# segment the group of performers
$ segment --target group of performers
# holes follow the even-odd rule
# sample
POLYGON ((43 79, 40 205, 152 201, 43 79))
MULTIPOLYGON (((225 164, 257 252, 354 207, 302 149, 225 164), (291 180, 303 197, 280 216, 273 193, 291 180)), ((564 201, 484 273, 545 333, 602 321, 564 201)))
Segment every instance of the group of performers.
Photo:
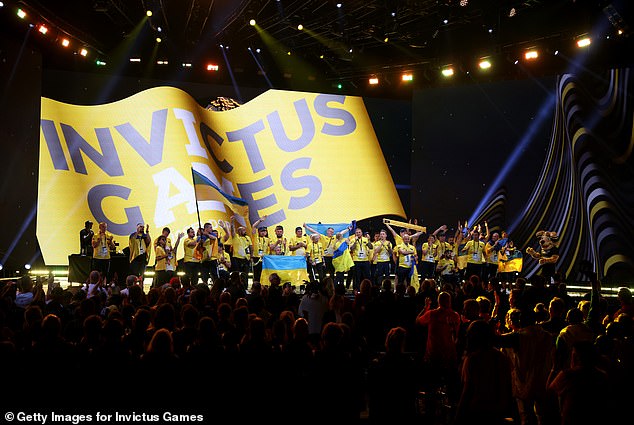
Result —
MULTIPOLYGON (((153 242, 149 234, 149 227, 139 222, 136 232, 130 235, 128 246, 131 275, 143 276, 152 249, 155 254, 155 285, 159 286, 169 281, 177 269, 176 253, 182 239, 184 254, 179 265, 194 285, 199 277, 206 283, 219 277, 227 277, 232 270, 247 276, 252 271, 254 282, 259 282, 262 271, 262 260, 265 255, 305 256, 308 275, 311 279, 320 280, 328 275, 334 278, 335 283, 358 289, 362 279, 369 279, 376 284, 393 274, 397 281, 409 284, 412 278, 436 278, 443 283, 456 284, 467 276, 476 275, 485 280, 495 279, 510 281, 522 270, 522 255, 505 232, 490 232, 486 221, 483 229, 478 225, 470 229, 459 222, 455 234, 448 234, 447 226, 443 225, 427 236, 427 241, 418 246, 417 241, 426 233, 423 227, 384 219, 385 227, 372 236, 359 227, 349 227, 337 232, 331 226, 322 234, 308 224, 296 228, 291 236, 287 238, 281 225, 276 226, 273 234, 269 235, 268 228, 260 225, 267 217, 262 217, 251 225, 252 234, 232 216, 230 222, 219 221, 219 230, 207 222, 197 231, 190 227, 186 233, 179 233, 175 242, 170 239, 170 228, 165 228, 153 242), (401 226, 398 234, 390 223, 401 226), (388 240, 388 230, 395 241, 388 240)), ((80 233, 82 253, 93 257, 92 268, 107 275, 111 253, 115 248, 112 235, 108 232, 106 223, 99 223, 99 231, 95 234, 91 231, 92 223, 88 221, 80 233)))

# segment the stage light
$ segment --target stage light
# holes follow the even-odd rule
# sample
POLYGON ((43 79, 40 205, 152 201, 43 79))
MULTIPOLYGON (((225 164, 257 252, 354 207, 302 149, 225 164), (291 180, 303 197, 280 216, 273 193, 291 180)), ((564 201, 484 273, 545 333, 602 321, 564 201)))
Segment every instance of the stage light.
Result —
POLYGON ((525 59, 528 60, 534 60, 538 58, 539 56, 539 54, 537 50, 530 50, 526 52, 525 53, 525 59))
POLYGON ((336 6, 337 8, 341 8, 342 7, 342 3, 337 3, 336 6))
POLYGON ((83 48, 79 51, 80 56, 86 57, 88 53, 87 49, 83 48))
POLYGON ((448 24, 448 20, 446 19, 444 19, 443 22, 444 24, 448 24))
POLYGON ((488 34, 489 32, 491 34, 493 31, 492 27, 491 29, 490 27, 488 30, 488 34))
POLYGON ((401 75, 403 76, 401 77, 403 82, 408 82, 413 81, 413 75, 410 73, 406 73, 401 75))
POLYGON ((96 60, 96 62, 95 62, 97 66, 105 66, 106 64, 107 63, 100 60, 96 60))
POLYGON ((206 66, 207 71, 217 71, 219 70, 219 66, 216 64, 207 64, 207 68, 206 66))
POLYGON ((156 40, 157 43, 161 43, 162 39, 159 37, 157 37, 156 40))
POLYGON ((337 84, 337 89, 341 90, 342 88, 342 84, 340 83, 337 84))
POLYGON ((182 62, 182 67, 185 68, 191 68, 192 66, 192 64, 188 62, 184 62, 183 64, 182 62))
POLYGON ((462 7, 464 7, 468 5, 468 0, 460 0, 459 5, 462 7))
POLYGON ((256 53, 260 53, 261 51, 260 47, 259 49, 258 47, 256 50, 256 53))
POLYGON ((559 51, 557 50, 555 50, 554 55, 558 55, 559 53, 559 51))
POLYGON ((394 17, 396 17, 396 12, 391 12, 391 16, 394 17))
POLYGON ((305 29, 304 28, 302 24, 299 24, 297 27, 297 29, 301 31, 301 30, 305 29))
POLYGON ((3 266, 4 265, 0 264, 0 271, 3 270, 3 266))
POLYGON ((320 59, 324 59, 324 55, 323 54, 319 56, 320 59))
POLYGON ((485 59, 486 60, 481 60, 479 63, 479 68, 483 70, 487 70, 487 69, 491 68, 492 65, 490 61, 485 59))
POLYGON ((352 53, 353 51, 353 50, 351 47, 349 50, 349 53, 352 53))
POLYGON ((159 33, 162 32, 162 28, 159 26, 158 25, 157 30, 159 33))
POLYGON ((623 34, 623 30, 621 29, 620 28, 617 32, 618 35, 622 35, 623 34))
POLYGON ((514 17, 516 14, 517 13, 515 8, 511 8, 509 12, 509 17, 514 17))
POLYGON ((70 43, 70 41, 66 38, 64 38, 63 40, 62 38, 61 45, 64 47, 69 47, 70 43))
POLYGON ((519 60, 515 60, 514 63, 516 66, 519 62, 519 60))
POLYGON ((256 23, 255 19, 250 19, 249 24, 251 26, 255 26, 256 24, 256 23))
POLYGON ((46 26, 42 24, 39 28, 38 30, 41 34, 46 35, 48 31, 48 28, 46 26))
POLYGON ((141 62, 141 58, 130 58, 129 61, 135 63, 139 63, 141 62))
POLYGON ((288 51, 287 54, 289 57, 291 55, 291 51, 288 51))
POLYGON ((376 77, 373 77, 369 78, 369 84, 372 85, 378 85, 379 83, 379 79, 376 77))
POLYGON ((578 47, 581 48, 589 46, 591 44, 591 40, 590 37, 585 37, 578 39, 577 42, 576 41, 578 47))
POLYGON ((146 12, 146 16, 149 17, 150 17, 154 14, 153 13, 151 10, 147 10, 146 12))
POLYGON ((454 75, 454 71, 453 68, 449 67, 448 68, 444 68, 441 72, 444 77, 450 77, 454 75))
POLYGON ((27 263, 27 264, 24 265, 24 267, 26 270, 30 270, 31 269, 31 265, 27 263))
POLYGON ((17 11, 17 16, 22 19, 25 19, 26 15, 27 15, 25 11, 23 11, 20 7, 17 11))
POLYGON ((168 65, 169 62, 166 60, 158 60, 157 63, 157 65, 168 65))
POLYGON ((386 43, 389 41, 389 37, 385 37, 383 41, 386 43))
MULTIPOLYGON (((4 7, 4 4, 1 0, 0 3, 0 8, 4 7)), ((1 264, 0 266, 0 270, 2 270, 1 264)))

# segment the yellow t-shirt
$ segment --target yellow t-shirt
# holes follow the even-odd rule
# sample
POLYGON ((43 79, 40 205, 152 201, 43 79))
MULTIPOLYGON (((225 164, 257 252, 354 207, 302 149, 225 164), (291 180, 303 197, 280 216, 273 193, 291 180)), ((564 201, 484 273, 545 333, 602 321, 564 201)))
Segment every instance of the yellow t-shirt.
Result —
POLYGON ((416 251, 414 245, 402 243, 402 244, 398 245, 395 250, 399 252, 399 267, 407 268, 411 267, 414 260, 414 255, 416 251), (402 249, 405 253, 401 252, 402 249))
POLYGON ((325 258, 326 257, 332 257, 334 252, 337 249, 335 248, 336 242, 336 236, 331 236, 321 235, 320 233, 320 241, 322 245, 325 258))
POLYGON ((196 245, 191 246, 187 246, 192 243, 196 244, 196 238, 186 238, 184 241, 184 257, 183 261, 186 262, 194 262, 196 263, 200 261, 194 257, 194 252, 196 245))
POLYGON ((432 244, 430 249, 429 242, 424 242, 421 248, 422 261, 434 263, 436 258, 437 251, 437 247, 438 248, 436 244, 432 244), (428 252, 426 254, 422 254, 423 250, 428 252))
POLYGON ((450 274, 454 272, 455 264, 453 260, 445 258, 441 258, 438 263, 437 268, 437 269, 440 273, 442 275, 450 274))
MULTIPOLYGON (((173 258, 172 259, 166 258, 158 259, 155 266, 155 271, 166 271, 164 270, 175 271, 175 262, 173 258)), ((161 246, 157 246, 155 250, 155 254, 156 258, 164 256, 167 254, 165 250, 161 246)))
POLYGON ((251 252, 252 246, 252 242, 250 236, 246 235, 244 236, 234 235, 232 240, 233 252, 233 257, 243 259, 250 259, 251 252))
POLYGON ((486 263, 492 264, 494 265, 498 265, 498 252, 493 250, 493 245, 489 243, 486 243, 484 248, 485 258, 486 263))
MULTIPOLYGON (((220 254, 218 254, 218 270, 221 271, 229 271, 225 265, 220 260, 220 254)), ((227 264, 230 264, 230 256, 228 252, 227 251, 223 251, 222 256, 227 264)))
POLYGON ((146 255, 146 259, 149 259, 149 246, 144 238, 137 237, 137 233, 133 233, 129 238, 130 258, 129 257, 130 262, 140 255, 146 255))
POLYGON ((370 261, 371 251, 367 245, 369 241, 366 237, 362 237, 358 239, 354 236, 350 236, 350 251, 353 261, 358 262, 358 261, 365 262, 370 261))
MULTIPOLYGON (((302 242, 308 246, 308 238, 305 234, 300 237, 294 236, 290 238, 289 243, 288 242, 289 247, 297 245, 297 243, 302 242)), ((301 247, 294 250, 288 250, 290 251, 289 255, 298 256, 305 256, 306 254, 306 249, 305 247, 301 247)))
POLYGON ((107 232, 101 236, 97 233, 93 235, 93 242, 98 241, 99 243, 96 248, 93 248, 93 258, 98 259, 110 259, 110 249, 109 245, 108 240, 112 240, 113 235, 107 232))
MULTIPOLYGON (((279 255, 287 255, 288 253, 288 248, 289 244, 287 239, 284 237, 278 238, 276 235, 275 237, 271 239, 271 244, 278 244, 280 247, 281 251, 279 255)), ((275 253, 275 246, 272 248, 270 248, 270 253, 273 254, 275 253)))
POLYGON ((206 238, 203 244, 203 251, 202 260, 203 262, 207 261, 216 260, 218 255, 218 239, 206 238))
POLYGON ((435 258, 437 261, 441 259, 446 251, 451 251, 453 250, 453 246, 447 242, 443 242, 437 242, 436 245, 437 246, 435 258))
POLYGON ((373 243, 373 250, 376 255, 376 263, 390 262, 390 252, 392 249, 392 245, 390 241, 382 241, 380 240, 373 243))
POLYGON ((467 264, 482 264, 484 261, 484 242, 471 240, 466 243, 462 251, 467 253, 467 264))
POLYGON ((324 252, 323 246, 322 246, 321 242, 314 243, 310 240, 308 247, 307 253, 309 258, 312 263, 318 264, 323 262, 324 252))
POLYGON ((265 237, 257 236, 256 245, 256 252, 254 252, 254 257, 261 257, 270 253, 270 248, 269 248, 271 241, 269 237, 265 237))

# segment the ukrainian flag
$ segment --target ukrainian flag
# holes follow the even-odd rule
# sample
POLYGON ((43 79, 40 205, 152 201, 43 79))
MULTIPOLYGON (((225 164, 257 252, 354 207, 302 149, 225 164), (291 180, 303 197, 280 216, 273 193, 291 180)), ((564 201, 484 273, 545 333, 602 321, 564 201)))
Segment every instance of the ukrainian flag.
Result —
POLYGON ((248 204, 246 200, 229 195, 223 191, 206 177, 192 168, 192 174, 195 192, 196 201, 218 201, 223 203, 233 211, 234 213, 243 217, 248 217, 248 204))
POLYGON ((340 245, 333 253, 333 266, 336 272, 347 272, 355 265, 349 252, 348 242, 344 240, 340 245))
MULTIPOLYGON (((350 225, 350 223, 325 224, 320 223, 307 223, 307 225, 321 234, 325 236, 328 228, 333 228, 335 233, 338 233, 343 230, 348 228, 350 225)), ((348 236, 348 232, 342 234, 344 238, 348 236)))
POLYGON ((500 255, 498 266, 498 272, 504 272, 508 273, 515 272, 521 272, 523 265, 523 257, 521 252, 517 249, 509 250, 508 256, 504 255, 500 255))
POLYGON ((291 256, 269 255, 264 255, 262 258, 262 272, 260 280, 262 284, 267 285, 269 281, 269 276, 274 273, 278 274, 282 283, 289 282, 293 284, 301 284, 304 280, 308 281, 309 280, 306 267, 306 260, 304 256, 291 256))

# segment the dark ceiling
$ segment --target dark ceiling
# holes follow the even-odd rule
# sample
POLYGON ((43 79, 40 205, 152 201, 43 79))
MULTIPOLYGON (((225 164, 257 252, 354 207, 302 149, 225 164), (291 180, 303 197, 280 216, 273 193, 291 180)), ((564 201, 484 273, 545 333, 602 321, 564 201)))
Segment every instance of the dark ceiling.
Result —
POLYGON ((443 65, 452 64, 456 70, 456 78, 522 78, 528 73, 542 75, 563 72, 579 51, 575 44, 576 37, 586 33, 593 37, 591 63, 600 67, 626 66, 631 62, 630 1, 541 0, 186 0, 24 0, 17 2, 5 1, 1 11, 4 31, 20 38, 27 30, 27 23, 47 22, 51 29, 47 37, 31 30, 30 42, 43 52, 45 68, 65 69, 78 66, 97 72, 121 73, 148 77, 231 83, 227 60, 238 84, 273 87, 323 90, 342 84, 343 90, 353 91, 365 87, 370 76, 377 76, 389 92, 400 86, 401 73, 407 71, 414 75, 411 87, 438 84, 443 65), (60 36, 68 36, 89 48, 89 56, 83 59, 58 47, 60 36), (514 64, 529 47, 540 48, 540 60, 533 64, 514 64), (476 65, 481 57, 488 57, 494 65, 484 77, 476 65), (10 7, 21 7, 30 14, 21 23, 10 7), (219 72, 211 73, 204 69, 208 63, 219 64, 219 72), (141 63, 128 63, 131 57, 141 57, 141 63), (107 65, 96 69, 95 60, 104 61, 107 65), (156 60, 167 60, 169 65, 156 65, 156 60), (256 19, 257 26, 250 26, 249 19, 256 19), (183 63, 192 63, 191 69, 183 68, 183 63), (147 9, 154 13, 146 18, 147 9))

